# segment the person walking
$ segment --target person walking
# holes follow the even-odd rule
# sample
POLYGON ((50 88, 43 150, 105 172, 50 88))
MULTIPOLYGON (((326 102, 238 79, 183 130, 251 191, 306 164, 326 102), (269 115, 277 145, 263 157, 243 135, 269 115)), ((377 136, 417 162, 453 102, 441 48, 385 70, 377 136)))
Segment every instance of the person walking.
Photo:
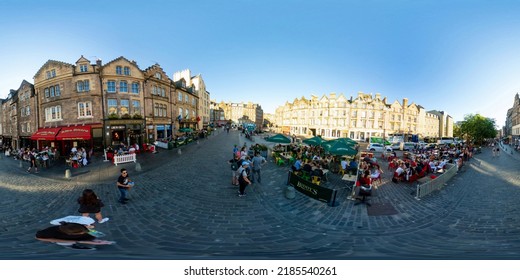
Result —
POLYGON ((245 192, 247 185, 251 184, 251 182, 248 177, 249 174, 247 173, 248 171, 249 163, 245 161, 242 164, 242 168, 240 169, 239 182, 239 197, 242 197, 246 195, 245 192))
POLYGON ((266 159, 260 155, 260 152, 255 152, 255 156, 253 158, 251 162, 252 167, 251 182, 254 183, 255 179, 255 174, 257 174, 257 182, 261 184, 261 171, 262 165, 266 163, 266 159))
POLYGON ((118 179, 117 182, 117 186, 120 192, 120 197, 118 201, 122 204, 126 204, 129 199, 127 198, 128 192, 134 184, 132 180, 129 179, 127 170, 124 168, 121 169, 121 174, 118 179))
POLYGON ((78 202, 80 206, 78 210, 84 217, 89 217, 90 213, 94 213, 98 223, 105 223, 110 219, 107 217, 103 218, 101 212, 101 208, 105 206, 103 203, 95 193, 92 189, 85 189, 82 194, 82 196, 78 198, 78 202))
POLYGON ((34 166, 35 170, 35 173, 38 173, 38 169, 37 167, 35 153, 33 152, 29 152, 29 157, 30 165, 27 171, 29 173, 31 173, 31 170, 34 166))

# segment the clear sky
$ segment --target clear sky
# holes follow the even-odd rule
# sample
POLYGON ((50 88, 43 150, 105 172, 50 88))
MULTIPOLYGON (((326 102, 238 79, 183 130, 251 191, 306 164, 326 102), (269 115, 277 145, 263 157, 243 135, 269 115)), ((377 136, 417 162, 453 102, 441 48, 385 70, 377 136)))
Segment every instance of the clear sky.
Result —
POLYGON ((520 1, 493 0, 361 0, 357 1, 339 0, 301 1, 293 0, 166 0, 126 1, 84 0, 0 0, 0 98, 5 98, 11 89, 17 89, 24 78, 33 84, 33 75, 49 59, 73 63, 82 55, 93 62, 99 57, 105 63, 121 56, 136 61, 142 70, 158 62, 172 78, 174 72, 189 68, 193 74, 202 74, 212 100, 238 102, 252 101, 261 105, 265 112, 270 113, 287 101, 292 102, 296 98, 328 95, 332 92, 350 97, 359 93, 380 93, 391 102, 405 98, 430 110, 444 110, 458 122, 467 114, 478 114, 495 119, 503 127, 507 110, 512 107, 515 93, 520 92, 520 1))

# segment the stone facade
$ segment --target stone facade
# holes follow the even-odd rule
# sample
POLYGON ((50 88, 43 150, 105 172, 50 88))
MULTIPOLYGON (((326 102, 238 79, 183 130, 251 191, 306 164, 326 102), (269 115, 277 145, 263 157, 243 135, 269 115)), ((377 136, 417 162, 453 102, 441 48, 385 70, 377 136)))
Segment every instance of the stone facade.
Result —
POLYGON ((205 102, 201 103, 197 94, 203 92, 205 97, 209 100, 209 94, 200 75, 192 79, 194 83, 187 85, 184 79, 174 82, 167 75, 158 63, 142 71, 135 61, 131 61, 123 57, 119 57, 103 65, 100 59, 93 63, 82 56, 73 64, 49 59, 34 75, 34 85, 24 81, 18 90, 12 90, 7 99, 1 100, 0 115, 0 132, 2 143, 11 145, 16 148, 23 146, 35 147, 39 145, 62 145, 63 150, 72 145, 100 148, 121 143, 127 144, 152 142, 156 139, 170 137, 181 127, 199 128, 199 109, 207 113, 206 119, 209 123, 209 101, 205 110, 205 102), (44 140, 31 141, 30 137, 39 129, 46 129, 71 126, 88 126, 91 130, 91 139, 62 143, 44 140), (195 85, 199 89, 195 93, 195 85))
MULTIPOLYGON (((366 94, 361 92, 355 97, 346 98, 343 94, 338 95, 332 92, 329 96, 318 97, 313 94, 310 99, 302 97, 277 108, 275 115, 275 122, 279 132, 287 134, 308 137, 318 135, 330 139, 344 137, 348 137, 355 140, 365 141, 372 137, 389 137, 393 135, 409 135, 418 134, 421 138, 428 137, 435 138, 447 135, 453 134, 453 122, 450 116, 437 112, 443 117, 443 122, 440 122, 440 117, 435 112, 427 113, 423 107, 414 103, 409 104, 408 99, 404 98, 401 104, 397 101, 388 104, 386 97, 382 98, 380 94, 366 94), (440 123, 435 125, 435 119, 440 123)), ((409 136, 404 139, 409 140, 409 136)))
POLYGON ((245 103, 243 102, 237 103, 225 102, 221 101, 218 106, 224 111, 225 119, 230 120, 236 125, 240 125, 244 123, 255 123, 257 130, 261 130, 263 126, 263 110, 260 105, 250 102, 245 103))

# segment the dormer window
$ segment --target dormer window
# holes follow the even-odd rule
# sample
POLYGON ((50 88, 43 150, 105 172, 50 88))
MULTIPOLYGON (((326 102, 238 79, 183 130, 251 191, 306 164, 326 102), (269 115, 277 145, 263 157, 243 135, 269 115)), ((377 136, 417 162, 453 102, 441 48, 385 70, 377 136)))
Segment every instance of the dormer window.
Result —
POLYGON ((46 78, 48 79, 52 79, 50 78, 56 77, 56 73, 55 69, 53 69, 49 71, 46 71, 46 78))
POLYGON ((155 78, 159 79, 160 81, 162 78, 162 77, 161 73, 157 73, 159 72, 155 73, 155 78))
POLYGON ((88 71, 88 65, 86 64, 81 64, 80 67, 80 72, 81 72, 83 73, 88 71))

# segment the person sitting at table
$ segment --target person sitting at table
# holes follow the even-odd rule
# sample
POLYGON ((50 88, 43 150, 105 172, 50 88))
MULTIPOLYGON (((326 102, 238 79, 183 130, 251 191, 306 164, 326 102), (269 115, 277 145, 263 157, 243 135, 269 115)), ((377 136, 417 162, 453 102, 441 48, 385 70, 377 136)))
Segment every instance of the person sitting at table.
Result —
POLYGON ((357 171, 358 167, 357 161, 354 159, 352 159, 349 164, 348 171, 353 175, 355 175, 357 171))
POLYGON ((42 155, 41 159, 42 159, 44 167, 47 167, 45 168, 49 167, 49 160, 50 160, 47 152, 44 152, 42 155))
POLYGON ((311 176, 316 176, 320 178, 321 179, 323 179, 324 175, 324 173, 322 169, 322 166, 318 164, 313 168, 312 167, 311 176))
POLYGON ((296 161, 294 163, 291 167, 292 170, 295 171, 300 171, 302 167, 301 157, 297 157, 296 161))
POLYGON ((313 168, 312 167, 310 160, 306 159, 304 164, 303 165, 302 170, 307 172, 310 173, 311 173, 313 168))
POLYGON ((81 159, 81 164, 82 166, 86 166, 88 163, 87 157, 85 156, 84 155, 81 159))
POLYGON ((437 170, 437 166, 436 162, 432 160, 432 161, 429 162, 430 168, 432 172, 436 172, 437 170))
POLYGON ((342 158, 340 164, 342 170, 346 173, 348 168, 349 163, 346 158, 342 158))
POLYGON ((437 167, 439 170, 445 169, 444 168, 445 166, 448 161, 449 160, 445 159, 441 161, 437 167))
POLYGON ((405 173, 404 166, 401 162, 394 173, 392 180, 395 183, 403 180, 405 173))

